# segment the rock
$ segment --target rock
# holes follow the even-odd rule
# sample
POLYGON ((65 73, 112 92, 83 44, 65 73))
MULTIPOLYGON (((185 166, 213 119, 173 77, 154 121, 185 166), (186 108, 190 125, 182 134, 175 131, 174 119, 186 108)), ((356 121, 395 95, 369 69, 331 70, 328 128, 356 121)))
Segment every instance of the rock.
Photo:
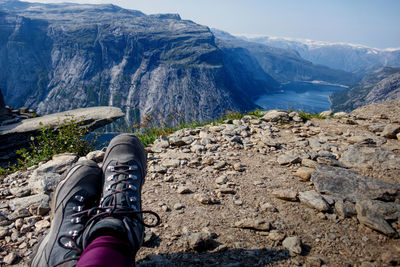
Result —
POLYGON ((289 201, 297 201, 297 192, 294 191, 289 189, 288 190, 280 189, 272 192, 272 195, 276 198, 289 201))
POLYGON ((333 195, 342 199, 346 199, 354 203, 358 199, 384 199, 389 201, 393 201, 397 198, 400 198, 400 185, 366 178, 360 175, 355 171, 352 170, 324 165, 319 165, 316 170, 312 173, 311 180, 313 182, 316 189, 319 193, 333 195))
POLYGON ((46 220, 42 220, 35 223, 36 232, 39 232, 44 229, 49 228, 50 228, 50 223, 49 221, 45 219, 46 220))
POLYGON ((357 213, 355 208, 355 204, 352 203, 348 201, 344 201, 340 199, 341 200, 336 201, 335 204, 335 210, 339 217, 344 218, 355 216, 357 213))
POLYGON ((233 195, 237 192, 234 189, 230 188, 219 188, 218 190, 217 188, 217 193, 219 193, 223 195, 226 194, 231 194, 233 195))
POLYGON ((97 163, 101 163, 103 161, 105 154, 105 152, 100 150, 96 150, 96 151, 89 152, 86 156, 87 159, 90 160, 91 160, 97 163))
POLYGON ((345 168, 347 167, 342 163, 335 159, 328 157, 319 157, 318 156, 317 161, 319 164, 323 164, 331 166, 335 166, 345 168))
POLYGON ((159 165, 155 164, 157 165, 151 165, 149 169, 149 172, 158 173, 166 173, 168 169, 164 166, 159 165))
POLYGON ((0 144, 13 144, 2 150, 0 156, 9 155, 8 157, 1 160, 8 160, 13 157, 10 153, 12 153, 19 148, 29 146, 31 141, 29 137, 40 135, 40 130, 44 127, 49 127, 56 128, 60 122, 71 120, 71 118, 77 123, 83 127, 87 127, 90 130, 94 130, 110 123, 124 115, 120 108, 109 106, 111 107, 94 107, 71 110, 59 113, 56 113, 40 117, 25 119, 19 122, 11 124, 0 126, 0 144))
POLYGON ((17 254, 13 252, 10 253, 6 256, 4 257, 3 262, 7 265, 11 265, 15 262, 17 258, 17 254))
POLYGON ((337 112, 333 114, 334 119, 335 118, 338 118, 347 117, 348 114, 345 112, 337 112))
POLYGON ((400 255, 394 253, 390 251, 386 251, 381 255, 381 259, 383 263, 388 264, 392 266, 395 266, 399 264, 400 262, 400 255))
MULTIPOLYGON (((363 216, 358 210, 357 212, 357 218, 360 223, 368 227, 384 234, 391 237, 397 236, 397 235, 396 231, 392 228, 388 222, 381 217, 363 216)), ((356 207, 357 209, 357 204, 356 207)))
POLYGON ((347 138, 347 142, 349 142, 351 144, 357 144, 355 143, 364 144, 374 144, 373 138, 372 140, 371 138, 364 136, 357 135, 355 136, 351 136, 347 138))
POLYGON ((162 162, 162 165, 167 168, 177 168, 180 164, 180 160, 176 159, 167 159, 162 162))
POLYGON ((166 135, 162 135, 154 142, 154 146, 156 147, 163 148, 168 148, 170 145, 168 137, 164 136, 166 135))
POLYGON ((260 210, 265 211, 276 212, 277 210, 271 203, 265 202, 266 203, 261 203, 260 206, 260 210))
POLYGON ((381 134, 383 136, 387 138, 394 139, 398 138, 396 136, 399 132, 400 134, 400 124, 388 124, 388 126, 387 124, 381 134))
POLYGON ((270 122, 289 121, 289 117, 287 112, 276 110, 269 110, 261 119, 261 120, 269 122, 270 122))
POLYGON ((313 168, 304 167, 300 167, 296 172, 296 175, 301 178, 301 179, 305 181, 309 181, 311 177, 311 175, 314 170, 313 168))
POLYGON ((310 207, 317 209, 319 211, 327 211, 329 210, 329 206, 322 196, 315 191, 313 190, 309 190, 311 191, 300 192, 299 195, 299 201, 303 203, 310 207))
POLYGON ((189 188, 185 186, 179 186, 177 190, 177 193, 182 194, 187 194, 192 193, 192 190, 189 188))
POLYGON ((226 176, 218 176, 220 177, 216 178, 215 183, 220 185, 225 184, 229 181, 228 180, 226 176))
POLYGON ((278 160, 277 160, 280 165, 285 165, 299 163, 301 162, 301 159, 298 157, 293 156, 284 154, 278 157, 278 160))
POLYGON ((203 145, 194 145, 192 144, 190 149, 193 153, 197 153, 198 154, 205 150, 205 146, 203 145))
POLYGON ((225 161, 222 161, 215 163, 213 167, 214 169, 219 170, 225 167, 227 163, 225 161))
POLYGON ((27 217, 31 215, 28 209, 23 207, 17 209, 12 213, 7 216, 8 220, 13 221, 19 218, 27 217))
POLYGON ((385 202, 378 200, 358 200, 356 204, 357 208, 358 206, 358 211, 360 211, 364 214, 370 215, 373 216, 380 216, 384 218, 386 220, 396 221, 396 220, 400 219, 400 203, 390 202, 385 202))
POLYGON ((206 194, 195 194, 194 197, 194 199, 198 201, 199 203, 207 205, 205 204, 212 204, 213 202, 211 198, 211 197, 206 194))
POLYGON ((271 227, 270 223, 263 220, 255 219, 244 219, 237 222, 235 222, 234 227, 239 228, 247 229, 251 229, 261 231, 269 231, 271 227))
POLYGON ((324 117, 328 117, 332 115, 334 113, 330 110, 328 111, 322 111, 320 114, 320 116, 324 117))
POLYGON ((176 210, 180 210, 184 208, 185 206, 181 203, 176 203, 175 205, 174 203, 173 209, 176 210))
POLYGON ((318 267, 322 265, 323 263, 323 262, 320 258, 316 257, 315 257, 310 256, 306 258, 306 263, 310 265, 312 267, 318 267))
POLYGON ((74 163, 78 160, 78 158, 77 154, 73 153, 64 153, 62 154, 58 154, 53 156, 52 160, 49 161, 39 166, 32 174, 32 176, 36 176, 45 174, 51 172, 55 173, 59 173, 64 171, 74 163))
POLYGON ((18 198, 28 196, 31 194, 31 189, 28 187, 11 187, 10 185, 9 189, 11 194, 16 197, 18 198))
POLYGON ((22 208, 26 209, 30 207, 31 206, 38 206, 42 204, 47 205, 48 205, 50 199, 48 195, 44 194, 39 194, 30 196, 27 197, 11 199, 9 203, 10 209, 14 211, 15 210, 22 208))
POLYGON ((281 144, 272 138, 268 136, 263 136, 261 140, 262 140, 263 143, 269 147, 279 148, 281 145, 281 144))
POLYGON ((186 142, 182 139, 178 137, 174 136, 170 136, 168 139, 168 140, 171 145, 180 147, 186 145, 186 142))
POLYGON ((0 227, 0 239, 2 239, 6 236, 8 235, 9 231, 6 227, 0 227))
POLYGON ((235 163, 233 166, 234 170, 241 172, 245 171, 245 167, 241 164, 239 163, 235 163))
POLYGON ((288 237, 282 242, 282 246, 288 250, 292 254, 301 254, 302 252, 302 243, 300 238, 295 236, 291 236, 293 237, 288 237))
POLYGON ((38 172, 33 172, 28 181, 29 185, 33 193, 38 194, 49 194, 55 190, 57 185, 62 179, 62 175, 59 174, 54 172, 47 172, 38 174, 38 172))
POLYGON ((280 242, 286 238, 285 234, 281 233, 280 233, 277 231, 271 231, 268 236, 268 237, 270 240, 280 242))
POLYGON ((317 167, 318 163, 316 161, 308 159, 302 159, 301 164, 302 166, 314 169, 317 167))
POLYGON ((199 232, 201 233, 189 233, 185 236, 185 240, 187 245, 187 249, 194 250, 199 252, 208 250, 213 244, 213 239, 211 235, 210 234, 199 232))
POLYGON ((398 156, 393 152, 388 150, 381 147, 350 146, 342 155, 340 161, 348 167, 354 167, 356 168, 362 166, 370 166, 378 168, 382 168, 396 170, 400 170, 400 160, 398 156))

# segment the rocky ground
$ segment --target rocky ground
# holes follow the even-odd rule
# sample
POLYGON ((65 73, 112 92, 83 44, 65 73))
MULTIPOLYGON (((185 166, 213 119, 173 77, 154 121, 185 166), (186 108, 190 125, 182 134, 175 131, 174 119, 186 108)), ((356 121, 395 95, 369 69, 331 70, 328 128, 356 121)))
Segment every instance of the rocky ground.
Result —
MULTIPOLYGON (((350 114, 338 114, 325 120, 313 119, 305 122, 295 113, 270 111, 261 119, 248 116, 239 121, 228 121, 221 125, 181 130, 170 136, 161 138, 148 148, 148 175, 143 191, 144 209, 156 211, 162 217, 162 225, 146 230, 145 244, 137 255, 137 266, 388 266, 400 264, 400 101, 381 104, 378 111, 374 105, 357 110, 350 114)), ((50 225, 49 206, 51 195, 62 174, 78 157, 72 154, 64 154, 25 172, 17 172, 0 181, 0 260, 7 265, 26 265, 38 241, 48 230, 50 225)), ((104 152, 93 151, 86 157, 100 163, 104 152)))

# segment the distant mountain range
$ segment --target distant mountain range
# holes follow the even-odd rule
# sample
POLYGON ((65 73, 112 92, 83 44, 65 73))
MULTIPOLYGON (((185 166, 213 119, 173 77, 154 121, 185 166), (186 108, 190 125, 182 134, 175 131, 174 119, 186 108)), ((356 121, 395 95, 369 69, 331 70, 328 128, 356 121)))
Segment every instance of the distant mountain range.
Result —
POLYGON ((348 112, 365 105, 377 102, 400 98, 400 67, 385 67, 375 71, 363 78, 361 82, 357 84, 348 90, 345 90, 334 93, 331 97, 332 107, 332 111, 346 111, 348 112))
POLYGON ((271 37, 252 37, 241 35, 237 36, 245 40, 262 44, 273 47, 295 50, 301 57, 314 63, 324 65, 334 69, 339 69, 349 72, 358 73, 362 76, 370 72, 385 66, 400 66, 400 48, 378 49, 365 46, 346 43, 335 43, 298 39, 271 37))
POLYGON ((292 82, 313 81, 351 86, 360 80, 361 75, 320 65, 320 62, 303 57, 298 51, 275 47, 235 37, 225 32, 214 30, 187 20, 182 20, 178 14, 166 14, 146 15, 139 11, 124 9, 114 5, 45 4, 21 2, 16 0, 0 0, 0 86, 6 104, 16 108, 23 106, 35 109, 40 115, 77 108, 104 105, 120 107, 125 113, 125 124, 130 125, 140 122, 150 116, 156 124, 171 123, 177 118, 186 121, 197 120, 202 121, 214 119, 228 110, 246 111, 258 108, 255 102, 260 96, 282 90, 282 85, 292 82))
POLYGON ((258 107, 253 103, 259 96, 279 90, 281 82, 304 80, 317 80, 345 84, 355 83, 353 74, 316 65, 302 58, 295 52, 247 42, 220 32, 213 32, 208 28, 180 18, 177 14, 146 15, 138 11, 128 10, 112 5, 45 4, 21 2, 14 0, 0 0, 0 84, 6 104, 16 107, 25 106, 36 109, 40 115, 81 107, 104 105, 121 107, 126 114, 125 121, 128 125, 142 121, 150 113, 158 123, 171 122, 172 116, 179 114, 183 120, 208 120, 219 116, 227 110, 250 110, 258 107))

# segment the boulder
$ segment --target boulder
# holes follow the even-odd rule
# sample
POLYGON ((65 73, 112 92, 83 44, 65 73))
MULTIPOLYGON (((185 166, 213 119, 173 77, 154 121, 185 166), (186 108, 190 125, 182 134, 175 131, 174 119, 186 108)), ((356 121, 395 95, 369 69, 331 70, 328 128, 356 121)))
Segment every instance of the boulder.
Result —
POLYGON ((288 113, 284 111, 274 110, 269 110, 261 119, 261 120, 269 122, 270 122, 289 121, 289 117, 288 113))
POLYGON ((397 155, 393 152, 381 147, 369 146, 354 145, 349 147, 342 155, 339 161, 343 163, 348 167, 353 167, 355 168, 365 166, 369 166, 394 170, 400 170, 400 160, 397 155))
POLYGON ((377 180, 369 179, 358 174, 356 171, 342 168, 325 165, 319 165, 311 176, 311 180, 319 193, 333 195, 342 199, 346 199, 352 202, 356 202, 357 199, 378 199, 390 201, 394 201, 396 199, 400 199, 400 184, 394 184, 377 180))
POLYGON ((14 211, 14 210, 21 209, 21 208, 26 209, 32 206, 48 205, 50 200, 49 196, 45 194, 36 194, 38 195, 27 196, 29 197, 15 198, 10 200, 9 205, 10 209, 14 211))
POLYGON ((322 212, 324 211, 328 211, 329 210, 329 206, 322 196, 315 191, 313 190, 309 190, 311 191, 299 192, 299 201, 310 207, 322 212))
POLYGON ((381 134, 383 136, 387 138, 394 139, 396 139, 396 136, 399 132, 400 134, 400 124, 389 124, 385 126, 381 134))

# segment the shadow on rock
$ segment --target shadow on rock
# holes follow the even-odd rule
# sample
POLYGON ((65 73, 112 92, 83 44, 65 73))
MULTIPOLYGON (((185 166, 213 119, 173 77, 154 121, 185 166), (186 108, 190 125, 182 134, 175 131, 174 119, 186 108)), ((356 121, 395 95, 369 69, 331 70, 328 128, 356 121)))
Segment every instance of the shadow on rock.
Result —
POLYGON ((214 252, 205 252, 201 253, 191 252, 182 252, 169 254, 149 255, 144 259, 136 262, 136 267, 148 267, 152 266, 163 267, 194 266, 223 266, 227 267, 242 266, 262 266, 289 259, 290 255, 288 250, 257 249, 252 250, 240 249, 225 249, 214 252))

